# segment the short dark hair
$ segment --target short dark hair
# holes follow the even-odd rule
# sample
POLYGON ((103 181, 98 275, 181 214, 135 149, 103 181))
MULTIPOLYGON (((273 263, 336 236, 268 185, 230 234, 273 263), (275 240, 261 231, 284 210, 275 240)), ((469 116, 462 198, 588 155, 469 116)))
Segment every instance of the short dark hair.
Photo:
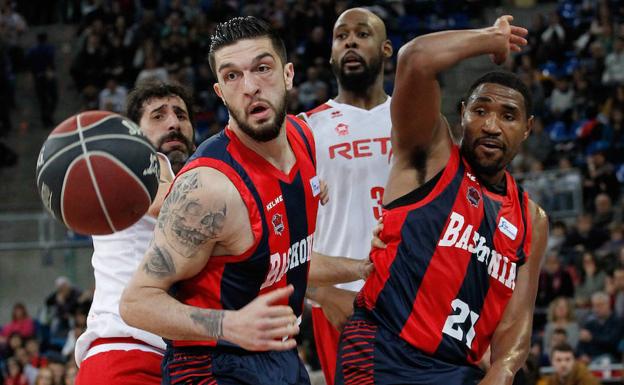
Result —
POLYGON ((480 85, 484 83, 490 83, 499 84, 514 89, 523 95, 526 113, 527 118, 531 116, 533 108, 531 93, 527 86, 524 84, 518 76, 511 72, 493 71, 494 72, 489 72, 477 79, 470 87, 467 93, 466 101, 470 97, 475 89, 480 85))
POLYGON ((211 37, 211 41, 209 55, 209 63, 213 73, 217 78, 217 70, 215 67, 215 52, 220 48, 234 44, 239 40, 260 38, 265 37, 270 39, 273 47, 278 54, 283 64, 287 62, 287 55, 285 46, 283 41, 275 29, 272 28, 270 24, 263 20, 252 16, 246 16, 244 17, 235 17, 225 22, 219 23, 211 37))
POLYGON ((172 96, 177 96, 182 99, 186 106, 191 124, 194 122, 193 103, 193 99, 191 93, 183 86, 176 84, 167 83, 160 81, 149 81, 138 84, 129 94, 127 98, 125 115, 139 125, 144 108, 144 103, 154 98, 160 98, 172 96))
POLYGON ((562 342, 552 347, 551 356, 554 355, 555 350, 556 351, 561 352, 569 352, 573 354, 574 356, 574 350, 570 344, 566 342, 562 342))

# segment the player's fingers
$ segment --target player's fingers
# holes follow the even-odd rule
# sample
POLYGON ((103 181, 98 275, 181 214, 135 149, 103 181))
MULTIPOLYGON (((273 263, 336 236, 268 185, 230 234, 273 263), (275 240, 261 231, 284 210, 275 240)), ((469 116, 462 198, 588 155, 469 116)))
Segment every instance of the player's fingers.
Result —
POLYGON ((527 45, 528 43, 526 39, 522 37, 512 35, 509 40, 510 43, 524 46, 522 45, 527 45))
POLYGON ((291 316, 287 316, 275 317, 264 319, 259 323, 258 328, 261 330, 269 330, 277 328, 292 325, 297 325, 297 318, 293 315, 291 316))
POLYGON ((291 337, 297 335, 299 332, 299 325, 288 325, 281 327, 275 328, 265 331, 263 335, 266 339, 270 339, 281 338, 286 336, 291 337))
POLYGON ((524 36, 528 35, 528 30, 525 28, 517 26, 511 26, 511 31, 512 35, 523 36, 524 36))
POLYGON ((285 305, 273 305, 267 307, 261 315, 271 318, 286 317, 291 317, 296 320, 293 309, 289 306, 285 305))

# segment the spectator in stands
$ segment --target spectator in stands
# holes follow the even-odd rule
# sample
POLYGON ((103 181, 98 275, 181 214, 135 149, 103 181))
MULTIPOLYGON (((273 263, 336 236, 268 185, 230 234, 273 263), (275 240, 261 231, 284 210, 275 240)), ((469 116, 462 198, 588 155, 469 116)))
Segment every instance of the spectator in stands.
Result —
POLYGON ((83 312, 79 308, 75 313, 72 327, 68 334, 65 344, 61 352, 65 358, 66 361, 68 361, 70 357, 74 352, 76 342, 78 338, 86 330, 87 322, 87 314, 83 312))
POLYGON ((54 375, 51 369, 47 367, 45 367, 40 369, 38 374, 34 385, 58 385, 54 383, 54 375))
POLYGON ((31 339, 26 340, 24 346, 27 353, 30 364, 35 368, 39 368, 47 366, 48 362, 46 357, 41 354, 40 347, 40 343, 38 339, 34 338, 29 338, 31 339))
POLYGON ((19 302, 14 304, 12 312, 11 321, 4 326, 0 335, 0 344, 3 340, 5 341, 11 334, 16 333, 25 339, 33 336, 35 332, 35 325, 34 320, 30 317, 24 304, 19 302))
POLYGON ((624 319, 624 265, 619 265, 614 269, 613 274, 614 295, 613 293, 614 309, 615 314, 620 320, 624 319))
POLYGON ((5 357, 9 357, 13 356, 16 350, 23 347, 24 345, 23 338, 17 333, 12 333, 8 338, 8 340, 3 353, 4 358, 5 357))
POLYGON ((550 60, 561 62, 565 59, 564 53, 566 49, 566 32, 560 20, 559 14, 556 12, 551 12, 549 15, 549 22, 547 26, 540 36, 540 46, 539 61, 544 62, 550 60))
POLYGON ((77 288, 73 287, 71 283, 67 277, 61 276, 55 280, 56 290, 48 296, 45 302, 47 319, 50 328, 51 344, 59 350, 63 347, 66 338, 71 326, 70 320, 78 306, 78 302, 81 292, 77 288))
POLYGON ((14 356, 19 362, 23 370, 22 370, 27 379, 29 385, 31 385, 35 382, 39 369, 31 364, 29 355, 26 349, 21 347, 14 352, 14 356))
POLYGON ((106 87, 99 93, 99 109, 102 110, 112 111, 118 113, 122 113, 126 102, 127 90, 124 86, 118 84, 117 80, 114 76, 110 76, 106 83, 106 87))
POLYGON ((602 76, 602 82, 606 85, 624 84, 624 36, 618 36, 614 44, 613 51, 607 55, 605 62, 605 69, 602 76))
POLYGON ((590 153, 586 159, 586 175, 584 183, 584 197, 587 202, 593 202, 596 196, 601 193, 605 193, 609 195, 612 201, 618 201, 620 192, 620 186, 615 174, 615 167, 607 159, 605 149, 597 149, 590 153))
POLYGON ((547 245, 547 253, 561 253, 561 248, 566 240, 568 230, 567 229, 567 225, 562 221, 553 221, 552 228, 549 233, 547 245))
POLYGON ((135 82, 135 86, 142 82, 157 80, 165 83, 169 81, 169 76, 167 70, 163 67, 158 65, 157 59, 153 56, 150 55, 145 58, 145 66, 138 75, 135 82))
MULTIPOLYGON (((0 138, 8 135, 8 134, 12 127, 10 116, 10 108, 13 100, 11 80, 12 74, 11 66, 9 60, 8 49, 3 37, 4 30, 0 24, 0 138)), ((0 158, 0 167, 2 167, 2 161, 0 158)))
POLYGON ((573 348, 569 344, 563 343, 553 347, 551 354, 554 373, 546 378, 544 384, 547 385, 599 385, 600 383, 586 367, 582 362, 578 362, 575 357, 573 348))
MULTIPOLYGON (((593 293, 604 290, 605 284, 606 273, 597 266, 596 258, 592 252, 587 251, 582 254, 581 283, 575 287, 575 299, 577 307, 586 308, 590 307, 590 298, 593 293)), ((576 343, 572 346, 576 347, 576 343)))
POLYGON ((579 251, 584 251, 586 250, 593 251, 600 247, 608 240, 609 236, 607 232, 594 226, 593 223, 592 214, 585 213, 578 216, 576 222, 576 226, 572 228, 567 237, 563 247, 567 249, 573 249, 579 251))
POLYGON ((531 134, 523 143, 524 151, 526 153, 543 164, 547 161, 553 150, 553 145, 548 134, 544 130, 543 123, 540 118, 536 117, 534 120, 533 127, 531 134))
POLYGON ((23 371, 22 366, 16 358, 11 357, 7 359, 7 376, 4 381, 4 385, 28 385, 28 381, 23 371))
POLYGON ((594 199, 594 226, 595 226, 603 230, 607 230, 609 225, 614 221, 615 217, 615 213, 611 198, 608 194, 604 193, 599 193, 594 199))
POLYGON ((54 124, 54 113, 57 104, 58 96, 55 68, 55 51, 53 46, 47 42, 47 34, 43 32, 37 35, 37 43, 34 47, 30 49, 27 56, 30 69, 34 78, 35 88, 40 110, 41 120, 44 128, 51 128, 54 124))
POLYGON ((82 92, 83 89, 89 85, 94 85, 99 89, 103 87, 105 78, 105 74, 108 67, 109 52, 102 40, 104 36, 94 31, 90 31, 87 35, 84 44, 76 56, 71 66, 70 71, 78 90, 82 92))
POLYGON ((611 308, 610 296, 604 292, 597 292, 592 295, 591 300, 592 310, 586 321, 582 326, 579 337, 578 351, 581 359, 586 362, 601 361, 606 359, 613 363, 618 355, 618 345, 622 336, 622 327, 621 320, 616 317, 611 308))
POLYGON ((73 361, 69 362, 65 369, 65 372, 64 381, 63 385, 75 385, 76 376, 77 376, 78 369, 76 366, 74 361, 72 360, 73 361))
POLYGON ((49 360, 48 367, 51 371, 53 376, 53 385, 62 385, 64 381, 65 369, 65 364, 66 364, 65 360, 61 354, 55 352, 49 355, 49 360))
POLYGON ((562 265, 558 254, 550 252, 546 257, 543 269, 540 274, 539 283, 539 290, 536 303, 538 307, 547 307, 555 298, 560 297, 570 298, 574 296, 574 287, 571 275, 562 265))
POLYGON ((579 338, 580 327, 576 319, 574 303, 568 298, 562 297, 558 297, 551 302, 548 308, 547 318, 547 322, 544 329, 543 340, 543 346, 544 352, 549 353, 554 345, 551 343, 552 341, 555 330, 560 329, 565 332, 566 341, 574 348, 577 346, 579 338))
POLYGON ((549 101, 550 112, 555 119, 561 119, 566 113, 570 113, 574 104, 575 93, 574 88, 570 86, 570 80, 566 77, 562 77, 555 80, 555 88, 552 92, 549 101))
POLYGON ((327 99, 319 99, 321 89, 327 91, 327 84, 319 79, 318 69, 315 67, 309 67, 307 70, 307 80, 298 86, 299 96, 299 101, 304 111, 305 110, 309 110, 323 102, 327 99))
POLYGON ((12 67, 16 69, 23 67, 23 60, 24 54, 21 42, 22 37, 28 28, 25 18, 15 10, 16 4, 14 1, 5 0, 0 2, 0 23, 3 27, 3 31, 4 37, 8 46, 10 62, 12 67))

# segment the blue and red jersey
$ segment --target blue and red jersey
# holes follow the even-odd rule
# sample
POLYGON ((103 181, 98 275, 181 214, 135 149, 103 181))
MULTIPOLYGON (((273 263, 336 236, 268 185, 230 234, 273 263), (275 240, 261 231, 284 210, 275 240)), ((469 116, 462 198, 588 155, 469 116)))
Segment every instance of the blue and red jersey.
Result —
MULTIPOLYGON (((315 166, 315 148, 312 134, 306 124, 297 118, 289 115, 286 126, 287 139, 297 160, 287 175, 257 153, 245 146, 229 128, 202 143, 179 175, 196 167, 211 167, 226 175, 237 189, 247 208, 254 240, 253 245, 241 255, 212 256, 202 271, 193 278, 179 282, 176 288, 176 298, 186 304, 203 308, 233 310, 240 309, 262 294, 290 284, 294 286, 294 293, 281 304, 290 306, 298 317, 302 312, 312 248, 320 190, 320 185, 315 166)), ((204 345, 231 345, 222 341, 173 341, 173 346, 204 345)))
POLYGON ((528 210, 528 195, 519 188, 510 174, 506 173, 506 195, 499 195, 488 191, 479 181, 461 156, 458 148, 453 145, 449 162, 443 171, 418 189, 387 206, 383 215, 384 228, 379 237, 388 244, 386 249, 373 249, 370 256, 376 268, 368 279, 356 302, 359 307, 365 308, 375 321, 423 352, 447 362, 461 364, 478 362, 487 349, 514 290, 518 270, 529 254, 531 237, 531 222, 528 210))

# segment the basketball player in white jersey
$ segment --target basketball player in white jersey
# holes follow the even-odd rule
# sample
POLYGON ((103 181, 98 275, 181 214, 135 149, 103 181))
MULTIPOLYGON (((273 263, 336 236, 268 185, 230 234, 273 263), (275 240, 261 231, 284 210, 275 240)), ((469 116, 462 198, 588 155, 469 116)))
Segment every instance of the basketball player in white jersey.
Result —
POLYGON ((165 346, 161 337, 127 325, 119 316, 119 301, 123 291, 143 257, 151 239, 160 207, 172 181, 174 172, 178 172, 194 150, 191 103, 188 92, 180 86, 157 83, 150 83, 137 87, 129 96, 127 106, 127 116, 138 123, 146 136, 159 152, 161 169, 161 181, 156 198, 147 213, 135 224, 124 230, 110 235, 93 237, 94 252, 92 259, 96 284, 93 302, 88 317, 86 330, 76 342, 75 358, 80 368, 76 382, 79 385, 108 385, 112 384, 137 385, 156 385, 161 383, 161 371, 160 366, 165 346))
MULTIPOLYGON (((314 246, 315 257, 346 256, 356 259, 367 259, 370 249, 370 235, 381 215, 381 205, 384 189, 390 169, 390 98, 383 89, 383 62, 392 56, 393 49, 387 37, 384 22, 377 16, 365 8, 353 8, 342 13, 334 25, 332 50, 330 62, 338 83, 338 96, 302 115, 313 131, 317 150, 317 170, 319 177, 329 185, 329 204, 319 208, 314 246)), ((351 283, 308 289, 307 296, 322 307, 313 307, 312 314, 315 338, 320 361, 328 385, 333 384, 339 333, 339 329, 353 310, 353 299, 364 283, 360 280, 351 283)))

